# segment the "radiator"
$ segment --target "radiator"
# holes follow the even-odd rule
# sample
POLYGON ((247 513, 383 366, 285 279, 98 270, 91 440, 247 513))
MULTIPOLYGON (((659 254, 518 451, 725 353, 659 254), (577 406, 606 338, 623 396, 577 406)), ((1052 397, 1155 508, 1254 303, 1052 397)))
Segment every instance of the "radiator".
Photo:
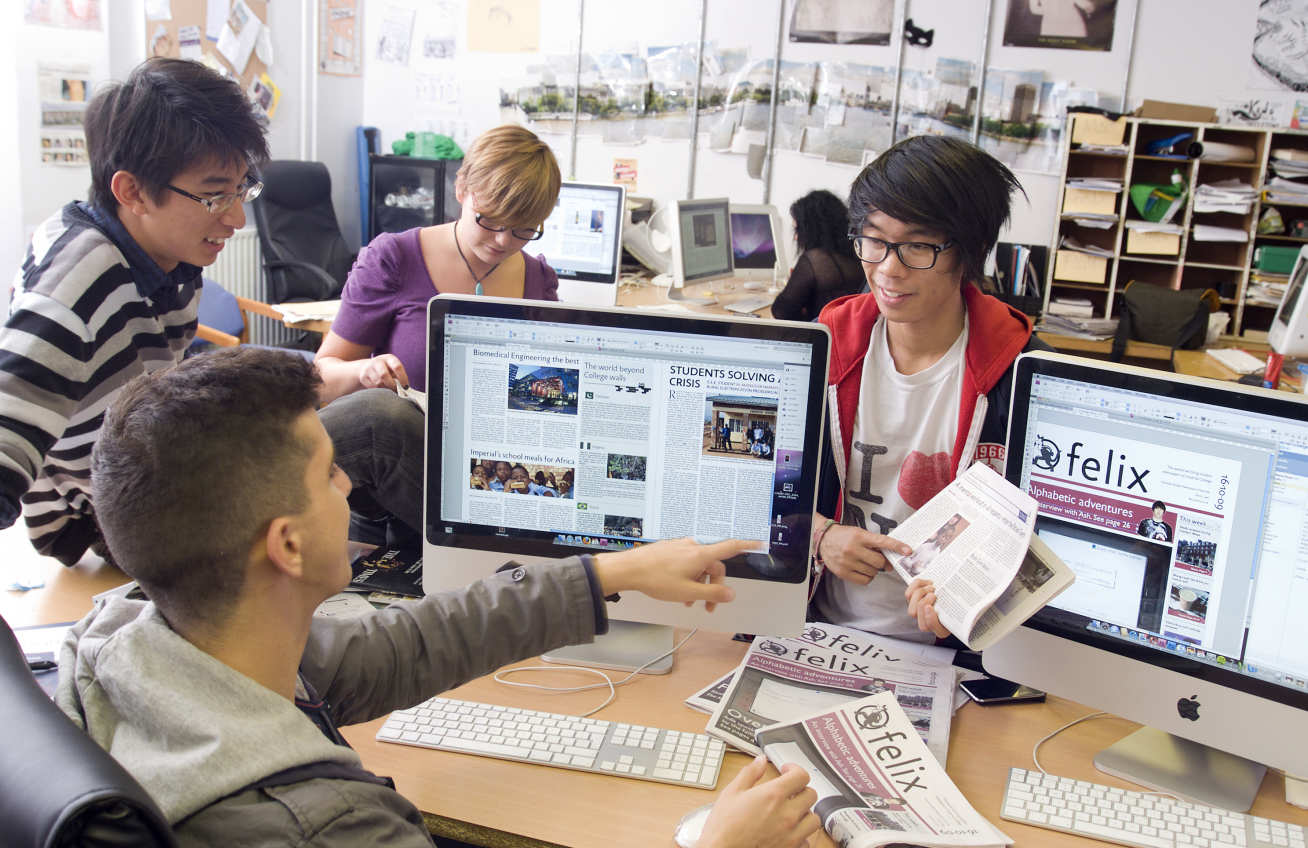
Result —
MULTIPOLYGON (((232 294, 263 302, 268 302, 268 289, 262 266, 262 258, 256 227, 249 226, 238 231, 230 238, 214 263, 206 269, 204 275, 216 281, 232 294)), ((247 316, 251 343, 267 345, 281 345, 301 334, 284 326, 281 322, 262 316, 247 316)))

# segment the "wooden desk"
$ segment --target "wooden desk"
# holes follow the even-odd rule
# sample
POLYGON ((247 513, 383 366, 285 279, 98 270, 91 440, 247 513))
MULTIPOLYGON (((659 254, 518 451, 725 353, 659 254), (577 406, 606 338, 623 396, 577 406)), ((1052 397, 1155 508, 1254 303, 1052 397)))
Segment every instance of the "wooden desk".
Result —
MULTIPOLYGON (((398 790, 423 810, 432 833, 484 846, 524 845, 610 848, 615 845, 672 846, 671 829, 684 813, 717 797, 715 792, 376 742, 374 737, 384 718, 343 730, 370 770, 394 777, 398 790)), ((1090 709, 1057 697, 1045 703, 989 707, 967 704, 954 716, 946 771, 977 810, 1021 845, 1079 848, 1107 844, 1001 820, 998 815, 1008 769, 1012 766, 1031 767, 1030 750, 1038 739, 1090 709)), ((723 634, 700 632, 681 649, 671 675, 645 677, 619 690, 618 698, 596 717, 701 732, 706 718, 682 704, 683 697, 738 664, 746 648, 723 634)), ((51 559, 42 560, 48 584, 26 593, 2 593, 0 612, 12 626, 73 620, 89 609, 91 596, 126 580, 120 571, 91 559, 68 570, 51 559)), ((1126 788, 1132 785, 1093 770, 1092 755, 1139 726, 1119 718, 1102 718, 1074 727, 1042 747, 1042 762, 1055 774, 1126 788)), ((449 693, 450 697, 579 714, 604 700, 600 691, 552 696, 516 690, 483 677, 449 693)), ((1308 826, 1308 812, 1285 804, 1283 778, 1269 773, 1250 812, 1308 826)), ((721 789, 749 760, 744 754, 729 753, 717 787, 721 789)), ((568 674, 552 672, 545 683, 566 686, 568 674)), ((814 841, 815 848, 833 848, 824 833, 814 841)), ((577 682, 592 683, 592 677, 577 675, 577 682)))

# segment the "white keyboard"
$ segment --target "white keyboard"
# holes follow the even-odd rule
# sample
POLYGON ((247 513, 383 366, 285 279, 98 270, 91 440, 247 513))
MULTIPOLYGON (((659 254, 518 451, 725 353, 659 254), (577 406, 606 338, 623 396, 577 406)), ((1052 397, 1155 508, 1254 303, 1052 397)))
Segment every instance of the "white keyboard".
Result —
POLYGON ((734 300, 724 306, 726 310, 739 313, 751 313, 770 305, 775 298, 771 295, 747 295, 734 300))
POLYGON ((410 745, 708 789, 715 787, 726 744, 707 735, 436 697, 406 710, 394 711, 376 735, 379 741, 410 745))
POLYGON ((1265 369, 1265 362, 1245 351, 1235 348, 1210 348, 1205 351, 1207 355, 1238 374, 1245 374, 1261 372, 1265 369))
POLYGON ((1004 819, 1139 848, 1228 848, 1305 848, 1305 827, 1142 792, 1125 790, 1013 767, 1008 778, 1001 814, 1004 819))

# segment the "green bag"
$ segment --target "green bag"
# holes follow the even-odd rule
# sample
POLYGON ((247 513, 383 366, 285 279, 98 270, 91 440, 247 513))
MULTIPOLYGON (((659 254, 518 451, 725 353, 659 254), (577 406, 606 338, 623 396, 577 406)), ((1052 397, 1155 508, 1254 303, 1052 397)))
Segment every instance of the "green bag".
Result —
POLYGON ((1157 223, 1170 223, 1184 202, 1187 192, 1187 185, 1179 171, 1174 169, 1170 184, 1164 185, 1143 183, 1132 185, 1129 189, 1129 195, 1134 207, 1144 220, 1157 223))

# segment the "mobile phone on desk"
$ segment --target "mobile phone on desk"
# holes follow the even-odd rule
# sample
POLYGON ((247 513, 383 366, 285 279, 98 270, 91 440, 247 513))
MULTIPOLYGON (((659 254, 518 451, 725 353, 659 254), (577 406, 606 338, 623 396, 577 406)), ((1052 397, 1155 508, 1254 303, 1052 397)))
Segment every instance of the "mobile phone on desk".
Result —
POLYGON ((974 680, 965 680, 960 684, 964 691, 973 701, 985 706, 1012 703, 1045 701, 1046 692, 1019 683, 996 677, 987 677, 974 680))

